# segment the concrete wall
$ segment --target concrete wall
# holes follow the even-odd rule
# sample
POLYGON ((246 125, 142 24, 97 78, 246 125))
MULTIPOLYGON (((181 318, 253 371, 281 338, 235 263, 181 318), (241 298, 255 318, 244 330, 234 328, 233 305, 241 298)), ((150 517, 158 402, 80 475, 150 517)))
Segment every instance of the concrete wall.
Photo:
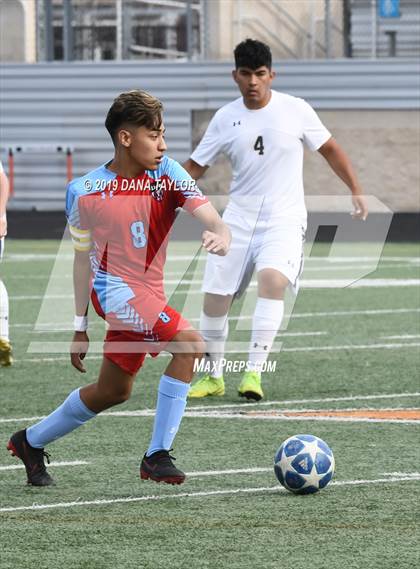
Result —
MULTIPOLYGON (((341 111, 318 111, 321 119, 350 156, 366 194, 374 195, 394 212, 420 212, 420 112, 413 110, 380 111, 368 110, 343 110, 341 111)), ((305 150, 304 179, 306 195, 346 195, 348 190, 332 171, 319 153, 305 150)), ((200 186, 208 193, 227 193, 231 177, 230 165, 225 158, 219 158, 215 166, 209 169, 205 176, 200 182, 200 186)), ((193 148, 197 145, 213 113, 209 111, 198 111, 193 114, 193 148)))
POLYGON ((0 61, 15 62, 21 62, 25 61, 25 11, 23 3, 19 0, 0 0, 0 61))
MULTIPOLYGON (((209 51, 208 57, 212 59, 231 60, 234 46, 247 37, 267 42, 270 46, 275 59, 295 57, 302 58, 325 57, 325 52, 321 46, 325 44, 324 32, 325 0, 207 0, 209 51), (318 43, 312 43, 307 34, 312 34, 318 43)), ((342 35, 338 30, 343 28, 343 0, 331 0, 330 18, 334 26, 331 30, 331 57, 340 57, 344 56, 342 35)))

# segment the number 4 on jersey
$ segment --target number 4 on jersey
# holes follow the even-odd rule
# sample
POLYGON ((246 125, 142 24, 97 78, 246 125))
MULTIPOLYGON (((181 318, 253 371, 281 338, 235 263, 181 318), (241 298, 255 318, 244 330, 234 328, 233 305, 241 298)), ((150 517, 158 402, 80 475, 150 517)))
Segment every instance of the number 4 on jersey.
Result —
POLYGON ((263 137, 262 136, 258 136, 255 142, 254 146, 254 150, 259 152, 258 153, 259 155, 263 155, 264 153, 263 137))

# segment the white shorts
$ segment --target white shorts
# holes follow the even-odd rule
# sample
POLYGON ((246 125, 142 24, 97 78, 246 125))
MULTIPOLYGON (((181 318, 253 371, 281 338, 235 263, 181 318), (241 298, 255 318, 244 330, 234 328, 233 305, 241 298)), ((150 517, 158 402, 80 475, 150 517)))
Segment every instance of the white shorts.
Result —
POLYGON ((226 210, 223 216, 224 221, 230 228, 232 235, 231 248, 225 257, 208 253, 202 287, 202 291, 222 295, 240 295, 249 284, 255 267, 257 272, 267 268, 275 269, 285 275, 296 293, 298 286, 298 280, 303 268, 303 247, 307 223, 303 220, 292 220, 285 218, 267 221, 259 221, 254 229, 255 224, 236 212, 226 210))
POLYGON ((5 239, 3 236, 0 240, 0 262, 3 256, 4 250, 5 239))

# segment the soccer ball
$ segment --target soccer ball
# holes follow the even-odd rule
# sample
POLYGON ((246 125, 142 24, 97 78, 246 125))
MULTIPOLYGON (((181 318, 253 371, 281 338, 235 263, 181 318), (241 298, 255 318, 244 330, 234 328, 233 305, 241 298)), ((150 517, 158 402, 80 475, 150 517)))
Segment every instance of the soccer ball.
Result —
POLYGON ((274 468, 275 474, 280 483, 289 491, 298 494, 309 494, 317 492, 328 484, 333 476, 335 468, 335 462, 333 454, 328 445, 321 439, 312 435, 299 434, 291 437, 284 441, 275 454, 274 463, 274 468))

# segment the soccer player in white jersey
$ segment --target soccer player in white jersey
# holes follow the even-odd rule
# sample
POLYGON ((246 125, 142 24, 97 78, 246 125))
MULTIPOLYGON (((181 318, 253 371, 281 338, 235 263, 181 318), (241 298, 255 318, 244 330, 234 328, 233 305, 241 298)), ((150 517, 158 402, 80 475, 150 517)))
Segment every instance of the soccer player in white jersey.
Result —
MULTIPOLYGON (((0 277, 0 366, 9 366, 13 363, 12 354, 12 349, 9 338, 9 303, 7 290, 3 282, 0 277)), ((0 262, 2 258, 4 250, 4 239, 7 233, 6 205, 9 197, 9 183, 0 160, 0 262)))
POLYGON ((351 191, 354 208, 353 216, 365 220, 368 212, 362 190, 348 158, 309 104, 305 100, 270 89, 274 74, 270 48, 262 42, 248 39, 239 44, 234 50, 235 68, 232 74, 242 96, 219 109, 212 119, 200 143, 183 166, 195 180, 200 178, 220 153, 225 154, 231 163, 233 174, 230 190, 230 200, 223 216, 232 233, 231 251, 224 257, 208 257, 202 289, 205 295, 200 325, 201 332, 207 343, 207 351, 212 371, 195 383, 189 393, 189 397, 202 397, 210 395, 223 395, 225 390, 221 361, 228 332, 228 313, 232 300, 245 281, 249 266, 256 268, 258 284, 258 297, 253 317, 247 369, 238 388, 240 396, 259 401, 263 396, 260 371, 267 358, 282 321, 286 288, 291 285, 296 291, 303 264, 303 247, 307 215, 305 207, 302 172, 303 166, 303 144, 313 151, 317 150, 351 191))

